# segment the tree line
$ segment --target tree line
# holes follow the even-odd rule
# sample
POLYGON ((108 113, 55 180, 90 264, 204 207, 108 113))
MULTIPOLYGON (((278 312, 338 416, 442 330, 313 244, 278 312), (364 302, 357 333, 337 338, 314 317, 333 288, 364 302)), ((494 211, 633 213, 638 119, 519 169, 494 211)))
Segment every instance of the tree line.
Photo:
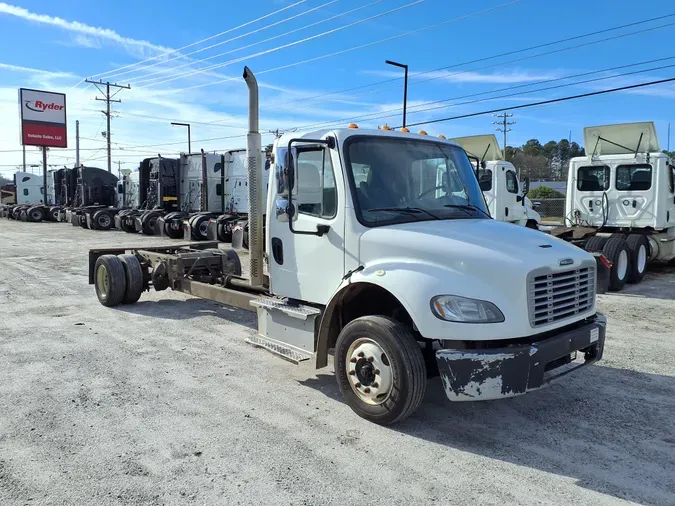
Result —
MULTIPOLYGON (((531 180, 566 181, 567 177, 570 159, 586 155, 585 149, 576 142, 563 139, 558 142, 552 140, 544 144, 537 139, 531 139, 521 146, 507 146, 505 152, 506 160, 512 163, 520 172, 522 178, 528 176, 531 180)), ((662 150, 671 160, 675 160, 675 151, 662 150)))
POLYGON ((576 142, 563 139, 558 142, 552 140, 544 144, 537 139, 530 139, 524 145, 516 147, 507 145, 505 152, 506 160, 512 163, 521 173, 522 177, 528 176, 533 180, 541 180, 562 181, 567 179, 567 172, 571 158, 585 155, 585 149, 576 142))

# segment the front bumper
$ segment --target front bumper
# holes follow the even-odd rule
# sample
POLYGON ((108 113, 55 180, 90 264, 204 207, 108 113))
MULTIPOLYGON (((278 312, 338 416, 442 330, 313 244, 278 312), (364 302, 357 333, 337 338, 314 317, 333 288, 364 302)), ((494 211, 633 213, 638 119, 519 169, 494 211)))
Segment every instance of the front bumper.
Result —
POLYGON ((602 358, 606 331, 606 317, 598 312, 595 317, 576 327, 531 343, 492 349, 460 350, 441 349, 436 352, 437 363, 446 394, 451 401, 467 401, 499 399, 521 395, 544 386, 554 380, 582 367, 596 362, 602 358), (576 360, 571 359, 573 355, 577 355, 576 360))

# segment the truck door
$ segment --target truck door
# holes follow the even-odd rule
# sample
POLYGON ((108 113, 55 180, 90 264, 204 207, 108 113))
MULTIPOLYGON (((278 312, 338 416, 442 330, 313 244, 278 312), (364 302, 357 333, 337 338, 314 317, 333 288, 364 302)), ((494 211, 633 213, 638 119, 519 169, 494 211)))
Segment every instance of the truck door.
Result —
POLYGON ((495 189, 496 185, 495 182, 496 172, 489 168, 480 168, 478 174, 479 185, 484 195, 489 212, 492 217, 495 217, 496 209, 495 189))
POLYGON ((667 220, 670 226, 675 225, 675 161, 669 161, 666 166, 667 171, 668 175, 668 185, 669 191, 666 208, 667 212, 667 220))
POLYGON ((508 167, 504 166, 496 167, 496 181, 494 195, 495 200, 494 205, 495 210, 493 216, 496 220, 503 221, 517 221, 521 219, 524 211, 518 207, 522 207, 522 203, 518 202, 519 187, 518 180, 515 171, 508 167))
POLYGON ((271 290, 275 295, 326 305, 341 282, 344 271, 344 185, 337 151, 324 145, 314 145, 292 144, 298 148, 292 148, 295 172, 291 203, 293 210, 291 220, 286 212, 287 199, 289 188, 284 182, 283 174, 287 149, 277 149, 276 164, 276 188, 268 189, 276 195, 275 209, 268 219, 268 252, 271 290), (323 232, 317 232, 320 226, 323 232))

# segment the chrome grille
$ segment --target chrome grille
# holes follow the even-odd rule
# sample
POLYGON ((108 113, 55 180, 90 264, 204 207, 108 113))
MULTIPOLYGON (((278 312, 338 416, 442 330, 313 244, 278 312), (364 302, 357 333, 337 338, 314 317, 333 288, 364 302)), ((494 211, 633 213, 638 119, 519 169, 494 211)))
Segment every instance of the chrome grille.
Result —
POLYGON ((537 327, 554 323, 588 311, 593 308, 595 295, 595 266, 583 265, 578 268, 560 272, 545 272, 537 271, 530 273, 528 283, 528 304, 531 327, 537 327))

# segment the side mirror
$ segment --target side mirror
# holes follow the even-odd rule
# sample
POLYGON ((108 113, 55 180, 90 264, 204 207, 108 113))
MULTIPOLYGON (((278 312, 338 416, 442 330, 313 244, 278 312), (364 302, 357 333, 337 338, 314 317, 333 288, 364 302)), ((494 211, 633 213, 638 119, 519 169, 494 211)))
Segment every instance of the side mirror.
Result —
POLYGON ((485 192, 486 191, 490 191, 492 186, 492 184, 491 180, 484 180, 486 179, 479 181, 479 186, 481 190, 481 191, 485 192))
POLYGON ((523 196, 525 196, 529 193, 530 185, 530 181, 529 177, 526 177, 523 181, 523 196))
POLYGON ((122 184, 118 184, 117 188, 117 192, 121 194, 124 193, 124 185, 122 184))
POLYGON ((285 156, 284 163, 284 178, 285 188, 290 192, 292 192, 294 188, 295 178, 295 158, 293 157, 292 150, 288 150, 285 156))
POLYGON ((481 160, 480 165, 482 169, 485 169, 487 166, 487 162, 485 160, 481 160))
POLYGON ((524 196, 518 195, 516 197, 517 202, 524 202, 524 196))

